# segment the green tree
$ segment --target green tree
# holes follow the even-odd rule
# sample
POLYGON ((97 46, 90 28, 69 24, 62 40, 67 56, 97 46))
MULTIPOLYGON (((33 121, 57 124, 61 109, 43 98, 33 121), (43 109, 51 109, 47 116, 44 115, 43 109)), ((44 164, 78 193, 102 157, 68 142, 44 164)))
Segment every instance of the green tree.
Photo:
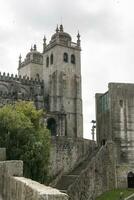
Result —
POLYGON ((7 151, 7 159, 12 160, 18 159, 23 160, 24 164, 24 176, 31 178, 42 183, 46 181, 47 175, 47 171, 49 158, 50 148, 50 135, 48 129, 45 128, 43 122, 43 117, 44 113, 43 110, 37 110, 32 102, 25 102, 21 101, 23 102, 18 102, 13 105, 7 105, 1 108, 0 109, 0 146, 2 147, 6 147, 7 151))

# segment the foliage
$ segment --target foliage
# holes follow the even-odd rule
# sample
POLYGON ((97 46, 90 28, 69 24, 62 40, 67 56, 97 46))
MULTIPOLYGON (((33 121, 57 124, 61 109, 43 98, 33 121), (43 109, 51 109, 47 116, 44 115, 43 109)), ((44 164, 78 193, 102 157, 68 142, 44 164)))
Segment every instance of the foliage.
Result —
POLYGON ((99 197, 95 199, 97 200, 115 200, 124 199, 124 198, 129 196, 134 193, 134 189, 118 189, 114 190, 111 191, 107 192, 106 192, 99 197))
POLYGON ((50 146, 50 142, 49 131, 44 127, 43 122, 43 111, 41 110, 36 110, 33 103, 31 102, 18 102, 13 105, 7 105, 1 108, 0 109, 0 146, 2 147, 6 147, 7 151, 7 159, 17 160, 18 159, 23 160, 24 164, 24 176, 28 177, 40 182, 44 182, 46 179, 47 175, 47 171, 49 156, 50 146))

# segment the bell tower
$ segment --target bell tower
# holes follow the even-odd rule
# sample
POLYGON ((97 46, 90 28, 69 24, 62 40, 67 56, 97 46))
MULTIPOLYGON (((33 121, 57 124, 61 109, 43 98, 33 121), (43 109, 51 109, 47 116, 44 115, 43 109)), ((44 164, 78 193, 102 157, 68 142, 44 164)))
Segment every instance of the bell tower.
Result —
POLYGON ((83 123, 82 108, 81 85, 81 53, 80 36, 79 32, 77 36, 77 43, 72 42, 72 39, 70 35, 64 31, 63 25, 60 25, 60 27, 57 26, 56 31, 52 36, 50 41, 47 45, 45 36, 43 42, 43 70, 42 77, 44 81, 45 92, 45 96, 48 97, 49 106, 48 110, 52 113, 59 113, 59 115, 64 116, 64 122, 62 126, 62 135, 70 137, 83 137, 83 123))

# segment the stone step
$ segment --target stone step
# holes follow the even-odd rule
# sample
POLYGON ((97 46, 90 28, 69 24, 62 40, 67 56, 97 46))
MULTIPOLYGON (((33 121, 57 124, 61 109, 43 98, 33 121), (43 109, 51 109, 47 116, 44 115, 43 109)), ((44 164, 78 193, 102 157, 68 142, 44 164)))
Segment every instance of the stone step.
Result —
POLYGON ((89 162, 89 160, 88 160, 84 161, 84 162, 79 164, 70 174, 71 175, 80 175, 81 171, 85 169, 89 162))
POLYGON ((84 161, 79 164, 70 174, 75 175, 80 175, 80 174, 82 171, 83 170, 88 166, 88 164, 93 156, 97 154, 95 153, 97 153, 99 149, 97 147, 94 152, 84 161))
POLYGON ((63 175, 56 185, 55 187, 61 191, 67 191, 68 187, 75 182, 76 178, 78 178, 83 170, 87 167, 92 157, 95 156, 98 151, 98 148, 96 148, 96 150, 84 161, 79 164, 73 171, 66 175, 63 175))
POLYGON ((67 194, 67 190, 60 190, 60 192, 67 194))
POLYGON ((132 194, 123 200, 134 200, 134 193, 132 194))
POLYGON ((64 189, 64 191, 68 189, 69 185, 70 185, 75 181, 78 176, 76 175, 65 175, 63 176, 62 176, 58 183, 57 183, 55 187, 61 191, 63 191, 64 189))

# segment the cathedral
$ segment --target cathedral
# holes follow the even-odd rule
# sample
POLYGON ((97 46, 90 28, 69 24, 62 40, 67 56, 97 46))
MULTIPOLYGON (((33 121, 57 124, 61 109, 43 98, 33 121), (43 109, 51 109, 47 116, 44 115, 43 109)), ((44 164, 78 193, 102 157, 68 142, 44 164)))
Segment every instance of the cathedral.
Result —
MULTIPOLYGON (((49 167, 49 175, 51 178, 51 186, 56 188, 63 192, 68 194, 70 200, 95 200, 96 197, 107 191, 119 188, 134 188, 134 138, 133 134, 134 130, 134 84, 116 83, 109 83, 108 91, 104 94, 100 93, 96 94, 96 133, 97 143, 93 140, 88 140, 83 138, 83 122, 81 84, 81 42, 79 32, 77 35, 76 42, 72 41, 71 35, 65 32, 62 24, 57 28, 48 43, 45 36, 43 40, 43 51, 39 52, 35 44, 26 55, 25 59, 22 60, 21 54, 19 58, 18 75, 0 74, 0 106, 8 104, 12 104, 16 101, 24 100, 25 101, 33 101, 37 109, 43 109, 45 112, 44 121, 51 134, 51 144, 49 167)), ((7 165, 0 175, 5 183, 0 185, 0 194, 7 190, 6 195, 22 193, 22 188, 16 192, 16 184, 12 185, 12 180, 9 182, 12 186, 8 184, 8 179, 4 180, 6 176, 9 177, 9 174, 5 175, 8 164, 11 173, 11 177, 17 174, 9 163, 3 162, 2 166, 7 165)), ((3 150, 0 148, 0 160, 4 160, 1 156, 3 150)))
POLYGON ((32 49, 32 46, 30 50, 23 61, 20 54, 19 61, 18 72, 18 76, 9 75, 4 73, 0 75, 0 104, 1 106, 8 103, 12 103, 17 100, 24 100, 28 101, 31 100, 35 102, 37 109, 41 108, 47 111, 47 115, 45 119, 46 124, 48 129, 50 129, 52 136, 67 136, 73 138, 79 137, 82 138, 83 136, 83 123, 82 108, 81 85, 81 51, 80 36, 78 32, 76 44, 72 39, 70 35, 64 31, 63 25, 60 25, 60 27, 57 26, 56 31, 52 36, 48 44, 44 36, 43 43, 43 52, 38 52, 36 44, 32 49))

